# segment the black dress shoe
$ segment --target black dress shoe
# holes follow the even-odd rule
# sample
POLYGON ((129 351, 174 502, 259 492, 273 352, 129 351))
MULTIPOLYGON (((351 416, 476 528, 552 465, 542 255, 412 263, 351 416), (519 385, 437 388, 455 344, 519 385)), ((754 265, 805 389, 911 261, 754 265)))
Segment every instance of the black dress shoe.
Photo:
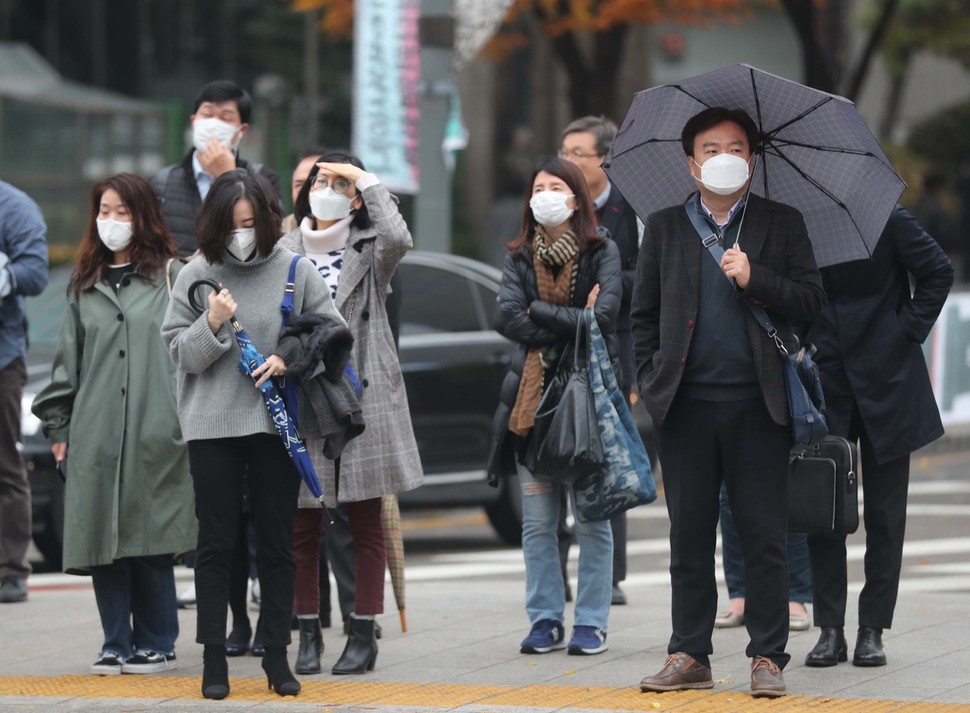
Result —
POLYGON ((874 627, 860 626, 858 630, 856 644, 852 662, 854 666, 869 667, 885 666, 887 662, 881 638, 882 630, 874 627))
POLYGON ((617 583, 612 585, 611 600, 611 605, 616 606, 627 605, 627 599, 625 594, 617 583))
POLYGON ((847 662, 847 644, 842 628, 832 627, 822 627, 819 639, 815 646, 806 656, 805 665, 811 667, 827 667, 834 666, 839 662, 847 662))
POLYGON ((252 633, 251 626, 234 626, 226 641, 226 656, 232 657, 243 656, 249 651, 252 633))
POLYGON ((263 636, 262 631, 261 618, 258 618, 256 628, 252 643, 251 652, 254 657, 263 657, 265 654, 265 646, 263 642, 263 636))

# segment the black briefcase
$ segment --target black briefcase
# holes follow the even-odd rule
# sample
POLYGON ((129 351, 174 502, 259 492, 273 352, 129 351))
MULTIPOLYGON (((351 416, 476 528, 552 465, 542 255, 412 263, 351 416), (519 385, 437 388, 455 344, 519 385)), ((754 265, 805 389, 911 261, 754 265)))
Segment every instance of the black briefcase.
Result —
POLYGON ((820 443, 806 447, 800 446, 792 450, 789 463, 789 505, 788 532, 816 534, 850 534, 857 530, 859 523, 858 505, 857 454, 856 444, 838 436, 828 435, 820 443))

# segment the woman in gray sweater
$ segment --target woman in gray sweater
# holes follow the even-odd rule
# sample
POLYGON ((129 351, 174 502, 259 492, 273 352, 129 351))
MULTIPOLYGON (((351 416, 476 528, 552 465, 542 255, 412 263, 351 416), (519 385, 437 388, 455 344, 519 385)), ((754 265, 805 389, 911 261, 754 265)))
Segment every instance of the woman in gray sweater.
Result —
MULTIPOLYGON (((263 190, 247 171, 237 170, 220 175, 209 190, 198 219, 197 236, 201 258, 192 261, 179 273, 161 331, 178 371, 178 416, 189 449, 190 469, 195 488, 199 535, 195 573, 198 612, 197 641, 204 645, 203 696, 223 699, 229 692, 225 645, 230 567, 245 486, 251 494, 262 595, 261 612, 265 651, 262 663, 269 685, 280 695, 296 695, 301 687, 290 671, 285 652, 289 642, 295 571, 292 549, 293 522, 300 479, 275 428, 258 388, 265 380, 285 375, 286 362, 294 359, 280 346, 281 306, 293 253, 275 245, 280 231, 279 220, 263 190), (238 369, 240 355, 228 320, 236 312, 255 346, 267 361, 254 371, 255 383, 238 369), (206 277, 223 287, 208 294, 208 307, 199 314, 191 305, 188 290, 193 283, 206 277)), ((310 261, 301 258, 296 266, 293 314, 324 313, 337 317, 328 287, 310 261)))

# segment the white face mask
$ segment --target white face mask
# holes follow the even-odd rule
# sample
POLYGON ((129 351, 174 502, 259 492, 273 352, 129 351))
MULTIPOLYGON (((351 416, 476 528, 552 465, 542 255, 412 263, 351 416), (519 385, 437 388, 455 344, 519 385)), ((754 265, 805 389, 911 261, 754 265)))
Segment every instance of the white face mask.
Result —
POLYGON ((573 213, 573 209, 567 207, 566 202, 570 195, 556 191, 541 191, 530 198, 530 207, 537 223, 545 227, 556 227, 566 222, 573 213))
POLYGON ((245 261, 253 252, 256 243, 255 228, 241 228, 232 231, 227 249, 230 254, 240 261, 245 261))
POLYGON ((132 238, 133 225, 131 221, 120 221, 109 219, 99 219, 96 220, 99 237, 105 246, 113 252, 117 252, 122 251, 128 247, 132 238))
POLYGON ((233 151, 237 148, 239 142, 233 140, 240 128, 214 117, 208 118, 196 118, 192 123, 193 145, 197 152, 203 152, 211 139, 215 139, 221 145, 228 150, 233 151))
POLYGON ((352 200, 346 196, 335 191, 330 186, 309 193, 309 201, 311 212, 316 219, 324 221, 340 220, 350 215, 352 200))
POLYGON ((738 156, 732 154, 722 153, 712 157, 700 165, 701 177, 699 181, 711 192, 721 195, 730 195, 740 190, 746 183, 750 175, 748 161, 738 156))

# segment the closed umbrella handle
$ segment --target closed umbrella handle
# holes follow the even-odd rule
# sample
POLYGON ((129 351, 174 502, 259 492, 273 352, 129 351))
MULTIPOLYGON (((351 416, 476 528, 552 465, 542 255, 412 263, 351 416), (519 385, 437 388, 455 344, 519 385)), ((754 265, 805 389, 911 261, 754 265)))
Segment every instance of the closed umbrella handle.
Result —
POLYGON ((208 278, 203 278, 192 283, 189 288, 188 293, 189 302, 193 309, 200 313, 205 310, 206 305, 200 304, 197 297, 197 292, 198 288, 205 286, 211 287, 216 292, 220 292, 221 286, 213 280, 208 278))

